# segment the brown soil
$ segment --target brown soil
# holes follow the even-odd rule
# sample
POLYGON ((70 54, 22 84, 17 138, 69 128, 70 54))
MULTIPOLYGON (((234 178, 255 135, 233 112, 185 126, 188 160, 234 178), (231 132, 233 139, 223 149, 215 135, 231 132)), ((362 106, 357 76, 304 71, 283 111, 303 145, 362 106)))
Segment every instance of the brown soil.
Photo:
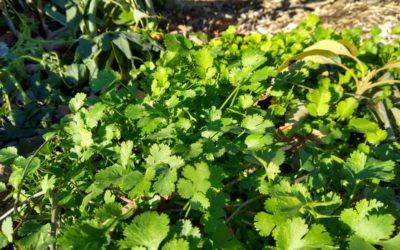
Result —
POLYGON ((385 41, 389 41, 395 38, 390 32, 392 27, 400 24, 400 0, 364 0, 362 1, 352 0, 259 0, 255 1, 237 0, 219 0, 215 1, 184 1, 184 3, 176 4, 168 9, 164 14, 169 22, 166 29, 171 32, 186 34, 192 32, 203 31, 211 37, 217 36, 230 25, 236 25, 240 34, 258 33, 265 34, 273 34, 282 31, 289 31, 297 25, 310 13, 315 13, 320 16, 322 23, 328 27, 338 29, 360 27, 363 31, 364 36, 368 36, 368 32, 374 25, 378 25, 382 31, 381 35, 385 41))

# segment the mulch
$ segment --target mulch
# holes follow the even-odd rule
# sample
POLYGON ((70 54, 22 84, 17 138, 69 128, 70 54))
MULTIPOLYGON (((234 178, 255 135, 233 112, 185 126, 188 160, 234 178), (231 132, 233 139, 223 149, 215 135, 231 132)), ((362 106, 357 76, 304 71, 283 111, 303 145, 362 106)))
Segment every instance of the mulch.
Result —
POLYGON ((314 13, 320 16, 321 22, 326 26, 338 30, 346 28, 351 28, 360 27, 363 32, 363 36, 367 37, 372 27, 376 25, 382 30, 381 35, 384 41, 389 42, 399 37, 391 34, 392 27, 400 25, 400 0, 325 0, 321 1, 311 0, 238 0, 195 1, 180 1, 179 4, 170 4, 162 14, 166 18, 164 23, 167 31, 187 35, 192 32, 204 32, 210 37, 216 37, 230 25, 236 25, 239 34, 259 33, 272 35, 282 31, 289 31, 295 27, 310 13, 314 13))

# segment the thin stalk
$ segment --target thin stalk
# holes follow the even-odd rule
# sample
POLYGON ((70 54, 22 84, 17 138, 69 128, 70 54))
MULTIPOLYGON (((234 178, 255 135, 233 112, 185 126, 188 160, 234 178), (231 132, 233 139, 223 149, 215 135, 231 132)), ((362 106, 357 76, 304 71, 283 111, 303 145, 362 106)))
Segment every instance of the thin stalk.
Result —
POLYGON ((48 139, 43 143, 40 146, 32 155, 30 159, 26 165, 25 166, 22 173, 21 180, 18 186, 18 189, 17 194, 15 200, 14 206, 14 210, 17 211, 17 209, 19 201, 20 193, 21 195, 22 186, 27 174, 27 171, 33 160, 40 151, 48 142, 54 138, 54 136, 48 139))
POLYGON ((240 204, 234 212, 226 219, 225 224, 228 224, 241 209, 250 204, 260 199, 265 197, 265 195, 261 195, 254 197, 240 204))
MULTIPOLYGON (((40 191, 40 192, 34 194, 19 204, 22 205, 23 205, 28 202, 34 199, 44 195, 45 193, 44 191, 40 191)), ((14 212, 16 211, 14 207, 10 209, 2 215, 0 217, 0 222, 6 218, 14 212)))
POLYGON ((234 96, 233 97, 231 103, 229 107, 233 106, 234 103, 237 97, 238 93, 240 89, 241 88, 237 88, 237 89, 234 96))
POLYGON ((356 192, 357 192, 359 183, 357 180, 356 183, 355 183, 351 193, 349 197, 349 199, 346 204, 346 206, 349 206, 351 203, 354 197, 356 192))
POLYGON ((226 105, 235 93, 237 90, 238 92, 239 86, 237 86, 232 92, 221 106, 219 109, 222 110, 226 105))
MULTIPOLYGON (((52 199, 52 203, 51 222, 51 233, 50 231, 51 236, 55 239, 57 235, 57 228, 58 224, 57 224, 58 206, 58 199, 57 195, 56 190, 53 190, 52 199)), ((49 246, 50 250, 55 250, 56 248, 56 243, 54 242, 49 246)))
POLYGON ((373 88, 375 87, 384 85, 389 84, 400 84, 400 80, 381 80, 383 81, 379 81, 369 85, 367 89, 365 90, 371 89, 369 88, 373 88))
POLYGON ((5 1, 4 0, 0 0, 0 7, 3 17, 4 15, 5 21, 10 30, 14 35, 18 37, 20 36, 20 32, 18 31, 17 30, 14 25, 10 18, 5 1))

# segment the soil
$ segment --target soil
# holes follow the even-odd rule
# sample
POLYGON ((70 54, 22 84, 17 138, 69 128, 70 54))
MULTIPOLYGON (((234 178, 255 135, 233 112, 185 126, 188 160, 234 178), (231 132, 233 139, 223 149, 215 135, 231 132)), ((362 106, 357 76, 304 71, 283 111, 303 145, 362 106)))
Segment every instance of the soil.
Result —
POLYGON ((384 41, 389 42, 397 37, 391 34, 391 28, 400 24, 400 0, 324 0, 320 1, 316 0, 255 0, 251 1, 241 0, 193 1, 182 1, 181 2, 169 5, 163 14, 167 20, 166 30, 175 33, 179 33, 187 35, 191 32, 203 31, 211 37, 216 37, 230 25, 236 25, 237 29, 240 34, 258 33, 265 34, 273 34, 283 31, 289 31, 295 27, 310 13, 314 13, 320 16, 321 21, 325 26, 338 30, 345 28, 361 27, 364 37, 368 36, 369 32, 374 25, 378 25, 382 31, 381 35, 384 41))

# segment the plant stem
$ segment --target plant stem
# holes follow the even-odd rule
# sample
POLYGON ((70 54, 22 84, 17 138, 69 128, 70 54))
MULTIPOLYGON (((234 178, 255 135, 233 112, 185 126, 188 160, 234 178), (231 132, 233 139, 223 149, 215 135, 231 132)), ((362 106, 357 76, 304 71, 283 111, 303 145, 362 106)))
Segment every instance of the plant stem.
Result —
MULTIPOLYGON (((55 239, 57 235, 57 222, 58 204, 58 199, 57 195, 56 190, 53 190, 52 199, 52 204, 51 223, 51 233, 50 231, 51 236, 55 239)), ((50 250, 55 250, 56 248, 56 243, 54 242, 49 246, 50 250)))
POLYGON ((232 97, 233 96, 234 96, 237 91, 238 91, 240 86, 237 86, 232 92, 221 106, 219 109, 222 110, 226 105, 232 97))
MULTIPOLYGON (((44 191, 40 191, 40 192, 34 194, 28 198, 23 201, 20 205, 22 205, 34 199, 44 195, 45 193, 44 191)), ((6 218, 14 212, 17 210, 14 207, 10 209, 2 215, 0 217, 0 222, 6 218)))
POLYGON ((23 183, 27 174, 27 171, 32 162, 35 157, 46 144, 54 138, 54 136, 46 140, 32 155, 28 162, 25 166, 23 170, 21 180, 18 186, 18 189, 17 194, 15 200, 14 207, 15 212, 16 210, 18 205, 19 199, 21 192, 23 183))
POLYGON ((235 215, 244 207, 260 199, 265 197, 265 195, 261 195, 254 197, 240 204, 236 210, 227 218, 225 223, 227 224, 231 220, 232 220, 235 215))

